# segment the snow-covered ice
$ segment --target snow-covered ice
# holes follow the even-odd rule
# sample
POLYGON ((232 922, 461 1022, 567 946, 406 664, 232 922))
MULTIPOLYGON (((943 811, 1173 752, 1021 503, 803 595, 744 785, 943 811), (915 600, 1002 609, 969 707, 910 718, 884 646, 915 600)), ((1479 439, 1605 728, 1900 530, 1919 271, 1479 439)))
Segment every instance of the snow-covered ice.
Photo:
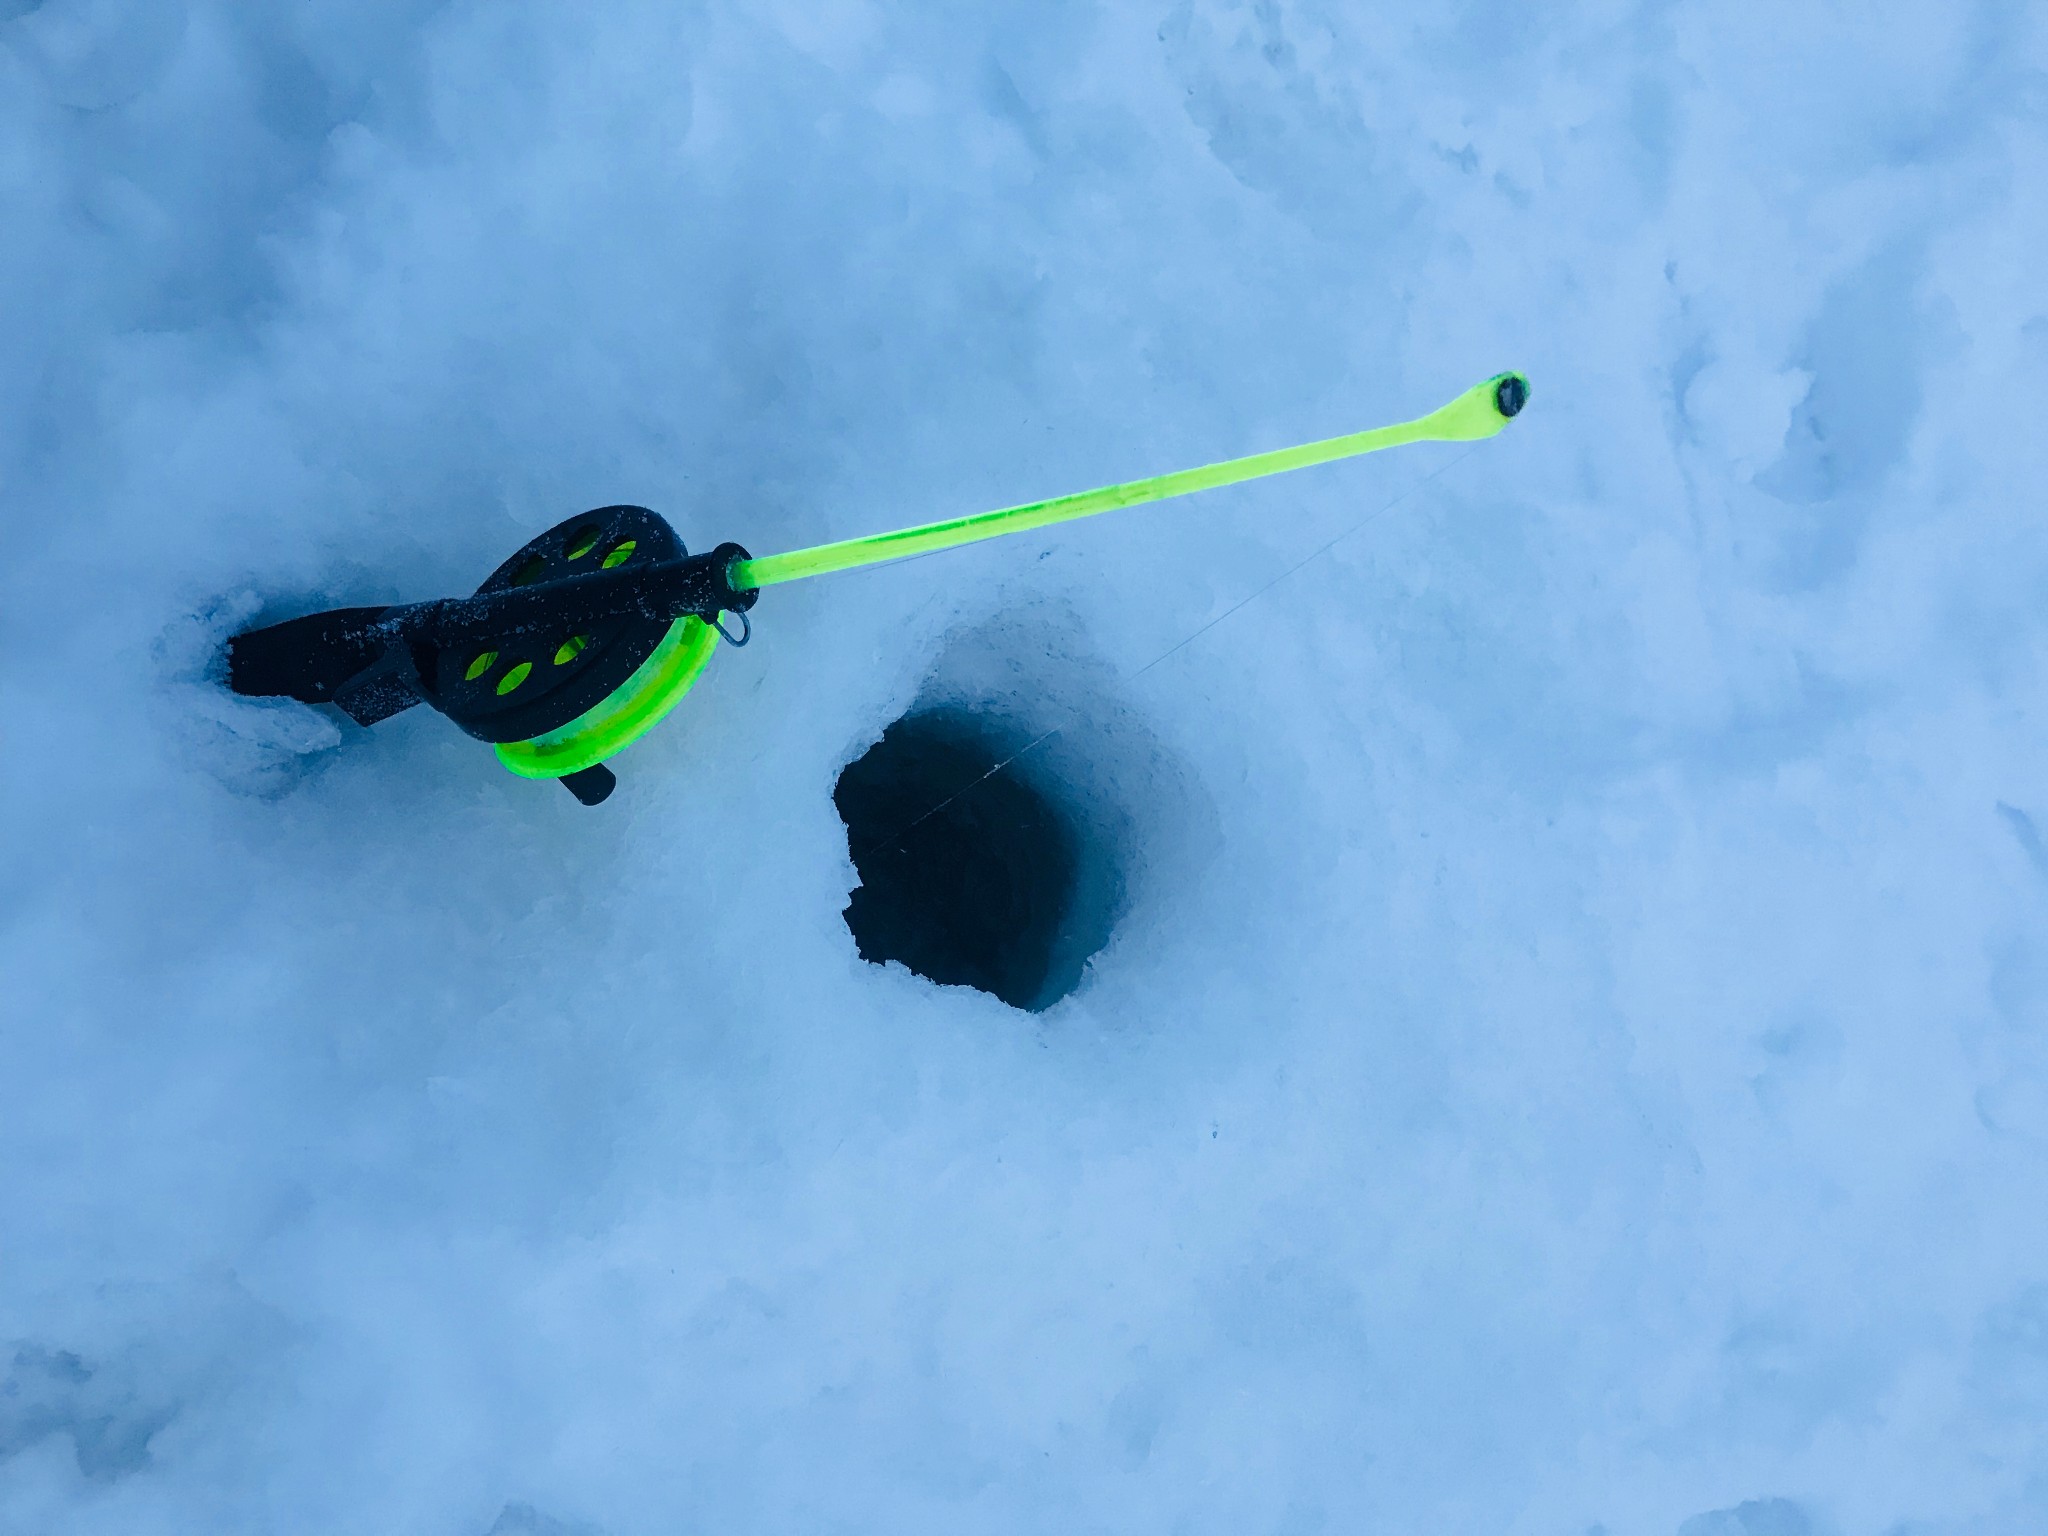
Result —
POLYGON ((1998 1536, 2048 1527, 2048 433, 2048 12, 2020 1, 1379 6, 1318 0, 648 3, 0 0, 0 1533, 96 1533, 1379 1532, 1442 1536, 1998 1536), (631 500, 760 554, 1410 417, 1511 366, 1535 383, 1524 418, 1486 444, 1413 449, 773 593, 598 811, 524 780, 423 709, 367 731, 218 687, 219 642, 255 615, 464 591, 531 534, 584 507, 631 500), (1057 733, 1041 763, 1121 882, 1113 929, 1076 992, 1041 1015, 860 961, 841 915, 855 876, 831 795, 838 773, 920 700, 1057 733), (1183 642, 1349 527, 1331 551, 1183 642))

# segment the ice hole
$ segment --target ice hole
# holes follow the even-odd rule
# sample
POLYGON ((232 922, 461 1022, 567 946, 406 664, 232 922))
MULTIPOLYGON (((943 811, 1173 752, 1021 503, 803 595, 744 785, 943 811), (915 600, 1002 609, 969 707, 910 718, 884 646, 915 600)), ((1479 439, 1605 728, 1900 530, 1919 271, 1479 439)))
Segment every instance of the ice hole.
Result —
POLYGON ((834 794, 860 880, 844 915, 863 959, 880 965, 894 960, 933 982, 976 987, 1019 1009, 1042 1011, 1076 988, 1088 958, 1106 943, 1112 915, 1101 893, 1114 885, 1099 876, 1109 850, 1097 845, 1085 807, 1074 803, 1030 746, 1034 735, 1014 721, 960 707, 915 710, 888 727, 880 741, 843 771, 834 794))

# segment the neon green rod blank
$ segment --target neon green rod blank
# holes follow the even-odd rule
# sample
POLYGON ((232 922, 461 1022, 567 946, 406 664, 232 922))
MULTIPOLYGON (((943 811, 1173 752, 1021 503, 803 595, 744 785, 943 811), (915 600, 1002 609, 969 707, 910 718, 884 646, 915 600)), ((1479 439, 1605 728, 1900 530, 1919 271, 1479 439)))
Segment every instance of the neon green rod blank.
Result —
POLYGON ((1528 396, 1528 380, 1518 373, 1505 373, 1475 386, 1437 410, 1415 420, 1038 502, 737 562, 728 576, 736 588, 755 588, 904 558, 1143 503, 1160 500, 1411 443, 1486 439, 1503 429, 1528 396))

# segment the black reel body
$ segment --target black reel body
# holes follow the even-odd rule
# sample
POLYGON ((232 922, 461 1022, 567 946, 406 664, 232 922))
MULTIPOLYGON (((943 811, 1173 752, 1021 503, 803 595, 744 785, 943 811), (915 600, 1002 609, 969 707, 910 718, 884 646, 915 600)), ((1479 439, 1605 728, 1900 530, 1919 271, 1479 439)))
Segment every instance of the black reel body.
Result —
MULTIPOLYGON (((673 619, 633 610, 552 634, 543 630, 491 640, 479 646, 438 646, 420 661, 421 680, 432 703, 465 733, 488 743, 526 740, 561 727, 604 700, 645 662, 667 633, 673 619)), ((601 508, 563 521, 522 546, 478 588, 478 597, 638 564, 682 559, 688 551, 667 521, 645 507, 624 505, 601 508)))

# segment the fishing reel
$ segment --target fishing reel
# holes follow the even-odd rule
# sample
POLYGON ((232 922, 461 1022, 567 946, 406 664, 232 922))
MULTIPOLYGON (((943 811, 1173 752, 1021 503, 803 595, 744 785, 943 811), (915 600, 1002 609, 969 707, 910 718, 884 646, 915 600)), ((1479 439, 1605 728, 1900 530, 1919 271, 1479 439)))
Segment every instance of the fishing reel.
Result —
POLYGON ((668 521, 645 507, 618 504, 571 517, 531 540, 502 563, 470 597, 327 611, 244 632, 227 643, 228 679, 234 693, 334 705, 365 727, 425 702, 470 736, 492 744, 505 767, 524 777, 557 779, 586 806, 601 803, 617 784, 603 760, 656 724, 693 687, 721 637, 736 646, 747 643, 757 588, 736 584, 733 571, 748 553, 732 542, 692 557, 668 521), (725 628, 726 613, 740 620, 738 635, 725 628))

